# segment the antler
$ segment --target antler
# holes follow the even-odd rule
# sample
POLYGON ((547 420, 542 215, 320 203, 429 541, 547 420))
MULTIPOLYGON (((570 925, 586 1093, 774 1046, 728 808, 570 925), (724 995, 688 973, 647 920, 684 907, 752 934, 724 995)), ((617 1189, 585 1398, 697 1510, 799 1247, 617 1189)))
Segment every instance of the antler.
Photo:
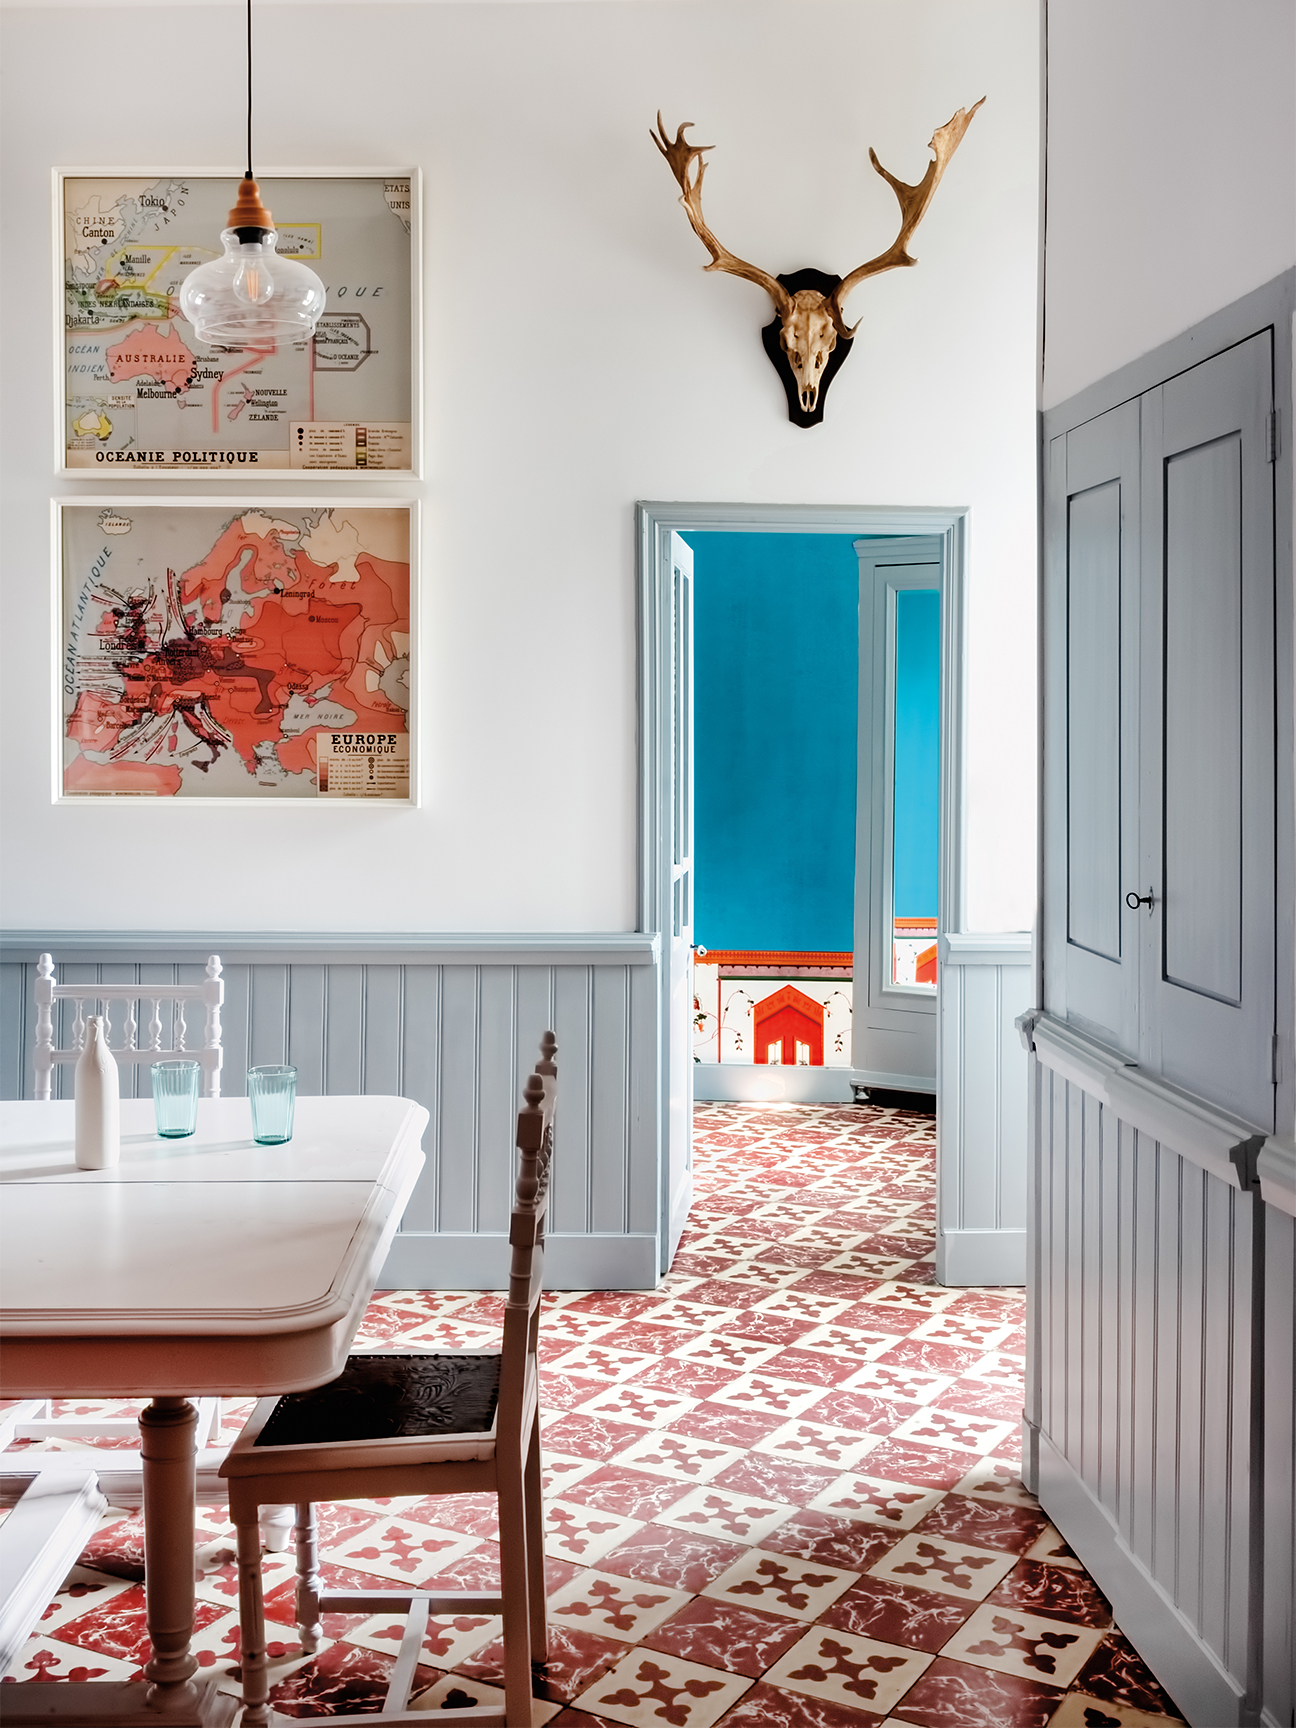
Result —
POLYGON ((973 118, 984 101, 984 96, 970 109, 959 108, 949 122, 935 131, 929 145, 934 155, 918 185, 908 185, 894 176, 881 164, 871 147, 869 153, 871 164, 894 190, 900 205, 901 223, 896 239, 886 251, 858 267, 843 279, 828 299, 828 307, 839 335, 849 339, 858 327, 845 325, 842 308, 846 297, 857 284, 871 276, 900 266, 910 266, 918 262, 905 251, 907 243, 923 216, 942 176, 973 118))
POLYGON ((765 289, 781 315, 786 315, 791 307, 791 296, 775 276, 737 257, 719 243, 704 220, 701 205, 701 189, 706 166, 702 153, 713 146, 691 146, 683 136, 693 122, 681 123, 672 142, 658 110, 656 133, 650 129, 650 136, 668 163, 682 191, 681 200, 694 231, 711 253, 712 261, 705 269, 718 270, 744 278, 765 289))

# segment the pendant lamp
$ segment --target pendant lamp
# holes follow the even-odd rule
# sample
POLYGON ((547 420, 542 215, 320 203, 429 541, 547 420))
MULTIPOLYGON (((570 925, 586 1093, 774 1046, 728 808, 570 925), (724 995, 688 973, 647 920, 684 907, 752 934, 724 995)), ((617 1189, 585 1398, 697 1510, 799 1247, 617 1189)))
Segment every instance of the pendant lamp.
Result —
POLYGON ((282 341, 301 342, 310 339, 325 308, 326 291, 318 276, 303 263, 276 254, 277 237, 270 212, 263 206, 252 168, 252 45, 251 0, 247 0, 247 170, 221 239, 225 255, 196 267, 185 279, 179 291, 179 308, 201 342, 220 347, 262 347, 282 341))

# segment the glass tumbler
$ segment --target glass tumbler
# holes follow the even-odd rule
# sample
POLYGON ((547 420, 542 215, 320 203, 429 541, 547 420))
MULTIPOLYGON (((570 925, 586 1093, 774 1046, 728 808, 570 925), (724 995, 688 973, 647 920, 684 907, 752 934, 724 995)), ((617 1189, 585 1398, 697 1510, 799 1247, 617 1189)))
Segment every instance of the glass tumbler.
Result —
POLYGON ((285 1143, 292 1138, 297 1072, 295 1066, 279 1065, 251 1067, 247 1073, 248 1094, 251 1108, 253 1139, 257 1144, 274 1145, 285 1143))
POLYGON ((178 1138, 190 1136, 196 1131, 201 1065, 195 1060, 175 1060, 151 1064, 152 1091, 158 1135, 163 1138, 178 1138))

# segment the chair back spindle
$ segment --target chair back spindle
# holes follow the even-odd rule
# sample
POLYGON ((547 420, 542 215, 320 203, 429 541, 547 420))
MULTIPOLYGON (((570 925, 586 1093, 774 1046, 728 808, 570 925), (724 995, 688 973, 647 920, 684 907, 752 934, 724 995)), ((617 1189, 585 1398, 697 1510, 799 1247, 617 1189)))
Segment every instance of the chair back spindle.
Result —
POLYGON ((545 1228, 549 1203, 557 1081, 557 1071, 553 1059, 557 1046, 552 1032, 546 1032, 541 1044, 542 1058, 526 1081, 523 1107, 518 1115, 516 1142, 519 1154, 519 1168, 509 1232, 511 1261, 502 1340, 501 1402, 515 1391, 520 1401, 526 1401, 528 1376, 534 1374, 540 1298, 543 1290, 545 1228))
POLYGON ((102 1009, 108 1046, 119 1067, 146 1067, 159 1060, 188 1058, 199 1062, 203 1072, 203 1097, 219 1097, 222 1060, 221 1009, 224 989, 221 960, 215 955, 208 957, 203 982, 192 984, 73 984, 57 982, 51 954, 41 954, 33 987, 37 1010, 33 1059, 35 1096, 39 1100, 50 1100, 54 1067, 75 1065, 84 1047, 88 1015, 102 1009), (202 1043, 197 1047, 189 1045, 186 1008, 188 1002, 202 1002, 205 1012, 202 1043), (55 1003, 70 1002, 74 1011, 67 1044, 56 1042, 55 1003), (151 1004, 146 1044, 140 1044, 138 1004, 151 1004), (170 1043, 164 1043, 163 1003, 173 1005, 170 1043), (114 1042, 114 1004, 120 1005, 121 1032, 114 1042))

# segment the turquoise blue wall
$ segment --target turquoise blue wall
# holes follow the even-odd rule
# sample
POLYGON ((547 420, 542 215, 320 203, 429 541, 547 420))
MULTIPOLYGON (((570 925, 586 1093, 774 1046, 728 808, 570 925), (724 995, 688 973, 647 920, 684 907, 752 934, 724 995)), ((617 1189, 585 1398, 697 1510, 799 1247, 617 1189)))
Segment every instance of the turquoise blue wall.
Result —
MULTIPOLYGON (((694 552, 695 728, 695 941, 709 948, 850 950, 853 946, 858 678, 858 561, 852 536, 692 532, 684 537, 694 552)), ((937 916, 940 634, 939 594, 910 590, 898 596, 894 911, 899 917, 937 916)))
POLYGON ((853 536, 691 532, 685 538, 694 551, 695 731, 695 941, 710 948, 850 950, 853 946, 858 658, 858 565, 853 536))
POLYGON ((940 598, 937 590, 901 590, 897 596, 895 773, 893 912, 898 917, 937 917, 939 770, 940 598))

